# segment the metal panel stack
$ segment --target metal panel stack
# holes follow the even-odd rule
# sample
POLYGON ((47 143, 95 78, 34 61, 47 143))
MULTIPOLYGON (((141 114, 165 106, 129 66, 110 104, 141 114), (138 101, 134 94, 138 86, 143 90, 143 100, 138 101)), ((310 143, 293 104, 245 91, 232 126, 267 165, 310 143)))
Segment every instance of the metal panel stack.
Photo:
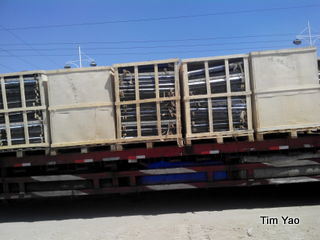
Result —
POLYGON ((171 141, 175 140, 182 145, 181 132, 179 77, 179 64, 178 59, 170 59, 168 60, 154 61, 123 64, 118 64, 114 65, 115 71, 115 89, 116 101, 117 123, 117 133, 120 143, 141 142, 141 141, 150 143, 160 141, 171 141))
POLYGON ((23 72, 19 73, 5 74, 0 75, 1 80, 0 103, 0 150, 35 148, 48 147, 48 142, 47 125, 45 96, 44 85, 44 80, 45 76, 41 73, 37 72, 23 72))
POLYGON ((182 60, 183 97, 185 116, 186 141, 189 145, 193 139, 215 138, 219 143, 223 142, 223 138, 228 137, 246 136, 249 140, 253 140, 251 104, 250 94, 251 95, 250 87, 248 61, 248 55, 230 55, 232 56, 201 58, 182 60))
POLYGON ((320 88, 318 76, 317 59, 317 53, 316 48, 299 48, 295 49, 290 49, 254 52, 250 53, 253 92, 254 120, 255 129, 258 140, 262 140, 266 134, 277 133, 281 132, 290 133, 291 137, 297 137, 297 132, 311 132, 309 131, 320 129, 320 88))

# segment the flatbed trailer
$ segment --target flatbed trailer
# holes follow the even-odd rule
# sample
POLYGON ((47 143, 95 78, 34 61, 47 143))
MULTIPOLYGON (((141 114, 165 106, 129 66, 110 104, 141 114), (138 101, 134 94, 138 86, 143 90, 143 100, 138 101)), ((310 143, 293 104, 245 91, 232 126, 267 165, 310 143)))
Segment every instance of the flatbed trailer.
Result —
POLYGON ((15 199, 94 195, 151 191, 204 188, 266 185, 271 184, 284 184, 320 181, 320 135, 311 135, 294 138, 283 138, 252 142, 246 141, 234 141, 221 144, 215 143, 200 143, 189 146, 181 147, 173 145, 150 148, 135 148, 118 151, 94 151, 87 153, 62 153, 55 156, 41 155, 33 155, 21 157, 3 155, 0 159, 0 199, 5 200, 15 199))

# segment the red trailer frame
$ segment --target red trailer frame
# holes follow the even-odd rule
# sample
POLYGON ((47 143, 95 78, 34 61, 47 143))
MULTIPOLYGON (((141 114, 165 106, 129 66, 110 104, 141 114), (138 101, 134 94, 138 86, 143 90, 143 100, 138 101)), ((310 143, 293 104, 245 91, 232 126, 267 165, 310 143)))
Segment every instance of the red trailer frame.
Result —
POLYGON ((307 136, 309 137, 278 139, 250 142, 245 141, 241 142, 233 142, 221 144, 196 144, 189 147, 167 146, 148 149, 149 148, 141 148, 118 151, 103 151, 86 153, 66 154, 62 154, 54 156, 46 156, 42 155, 26 156, 21 158, 13 157, 2 157, 0 161, 0 168, 17 167, 43 166, 61 164, 77 164, 97 162, 104 162, 123 161, 136 162, 140 159, 170 158, 175 157, 201 155, 212 155, 221 154, 240 153, 272 151, 302 149, 315 149, 320 147, 320 136, 307 136))
MULTIPOLYGON (((1 176, 0 181, 0 199, 13 199, 47 197, 92 195, 102 194, 168 190, 202 188, 263 185, 272 184, 281 184, 305 182, 315 182, 320 181, 320 175, 316 174, 301 176, 269 178, 256 178, 255 169, 272 169, 278 167, 264 163, 225 163, 221 165, 182 167, 120 171, 114 170, 108 171, 65 174, 61 173, 50 175, 46 174, 42 175, 34 174, 16 177, 7 175, 8 170, 25 169, 63 165, 84 166, 99 163, 137 163, 150 160, 155 161, 162 160, 169 161, 173 158, 188 156, 192 159, 200 156, 210 156, 214 158, 219 156, 233 154, 244 154, 275 153, 297 151, 316 152, 320 147, 320 136, 309 136, 295 139, 277 139, 254 142, 233 142, 221 144, 198 144, 188 147, 167 146, 149 149, 142 148, 119 151, 105 151, 80 154, 62 154, 55 156, 27 156, 22 158, 10 157, 3 157, 0 161, 1 176), (207 181, 189 182, 176 182, 161 184, 139 184, 139 177, 168 174, 186 174, 188 173, 204 173, 207 181), (224 171, 228 172, 228 179, 214 180, 215 172, 224 171), (35 190, 28 187, 33 184, 37 187, 42 186, 48 186, 48 189, 35 190), (50 184, 60 184, 61 189, 52 190, 50 184), (232 172, 243 173, 241 178, 233 176, 232 172), (101 182, 107 181, 107 185, 101 182), (84 183, 88 185, 80 185, 84 183)), ((314 166, 320 164, 320 159, 314 158, 311 165, 314 166)), ((285 166, 294 169, 303 166, 298 164, 285 166)))

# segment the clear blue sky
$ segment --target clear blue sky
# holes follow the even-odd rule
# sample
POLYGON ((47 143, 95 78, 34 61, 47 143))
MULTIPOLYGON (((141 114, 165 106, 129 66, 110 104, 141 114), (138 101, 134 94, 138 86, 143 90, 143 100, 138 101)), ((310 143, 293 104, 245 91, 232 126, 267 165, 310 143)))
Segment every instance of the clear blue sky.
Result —
MULTIPOLYGON (((275 49, 294 47, 292 40, 306 27, 308 19, 316 32, 320 32, 320 0, 314 0, 211 0, 148 0, 136 1, 68 0, 0 0, 0 73, 27 70, 62 68, 67 61, 77 59, 77 43, 81 43, 81 47, 86 54, 95 59, 98 65, 110 65, 116 63, 162 59, 177 57, 183 58, 226 55, 238 53, 247 53, 254 50, 275 49), (103 24, 79 25, 72 25, 80 23, 95 23, 104 22, 103 24), (311 7, 291 8, 305 5, 318 5, 311 7), (74 26, 52 27, 52 25, 69 25, 74 26), (142 18, 150 19, 141 21, 130 21, 142 18), (256 9, 270 9, 263 11, 250 11, 256 9), (171 19, 177 16, 189 16, 181 18, 171 19), (41 28, 29 28, 29 27, 41 26, 41 28), (153 18, 171 18, 169 19, 155 19, 153 18), (275 7, 279 10, 269 10, 275 7), (189 15, 203 15, 195 17, 189 15)), ((301 45, 306 46, 306 42, 301 45)))

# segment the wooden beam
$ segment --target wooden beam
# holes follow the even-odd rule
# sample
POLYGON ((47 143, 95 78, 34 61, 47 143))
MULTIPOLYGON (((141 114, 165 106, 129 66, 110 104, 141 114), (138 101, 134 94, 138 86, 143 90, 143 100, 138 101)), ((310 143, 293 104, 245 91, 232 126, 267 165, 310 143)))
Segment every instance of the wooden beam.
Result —
POLYGON ((26 100, 25 96, 24 81, 23 75, 21 75, 19 76, 20 88, 20 95, 21 99, 22 107, 24 110, 22 111, 23 117, 24 130, 24 134, 25 144, 29 144, 30 143, 29 139, 28 122, 26 110, 26 100))
MULTIPOLYGON (((210 97, 207 97, 208 107, 208 118, 209 132, 213 133, 213 116, 212 105, 212 101, 210 97)), ((207 93, 208 95, 211 94, 210 76, 209 75, 209 66, 208 61, 206 61, 204 62, 205 70, 205 75, 206 83, 207 93)))
MULTIPOLYGON (((227 101, 228 113, 229 131, 233 131, 233 125, 232 108, 232 102, 230 94, 228 97, 227 95, 227 101)), ((224 63, 225 63, 226 82, 227 86, 227 93, 231 93, 231 85, 230 80, 229 67, 229 63, 228 59, 225 59, 224 63)))
MULTIPOLYGON (((156 107, 157 125, 157 132, 160 137, 162 135, 161 122, 161 115, 160 102, 158 101, 156 101, 156 107)), ((155 87, 155 91, 156 99, 158 99, 160 98, 159 81, 158 68, 158 64, 155 64, 154 67, 154 71, 155 87)))
MULTIPOLYGON (((138 66, 134 66, 135 85, 135 98, 136 100, 140 100, 139 83, 139 77, 138 66)), ((141 137, 141 124, 140 107, 140 103, 137 103, 136 101, 136 113, 137 131, 137 137, 141 137)))
POLYGON ((11 135, 10 127, 10 123, 8 109, 8 105, 6 91, 4 78, 2 76, 1 81, 1 89, 2 93, 3 105, 5 120, 6 130, 7 140, 7 144, 8 146, 12 146, 11 135))

